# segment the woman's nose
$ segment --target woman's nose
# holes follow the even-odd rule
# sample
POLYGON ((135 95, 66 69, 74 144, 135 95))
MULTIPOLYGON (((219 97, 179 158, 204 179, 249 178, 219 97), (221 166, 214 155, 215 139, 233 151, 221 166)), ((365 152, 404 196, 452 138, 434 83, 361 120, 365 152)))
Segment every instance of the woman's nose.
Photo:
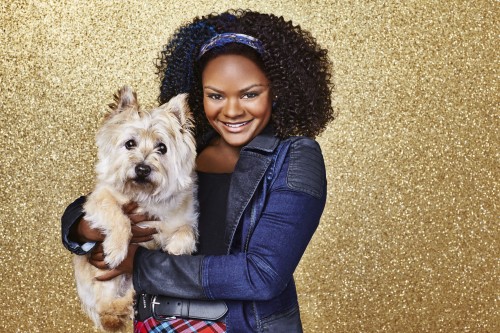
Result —
POLYGON ((229 98, 223 110, 224 116, 228 117, 229 118, 234 118, 238 117, 243 114, 243 110, 239 102, 239 99, 233 98, 229 98))

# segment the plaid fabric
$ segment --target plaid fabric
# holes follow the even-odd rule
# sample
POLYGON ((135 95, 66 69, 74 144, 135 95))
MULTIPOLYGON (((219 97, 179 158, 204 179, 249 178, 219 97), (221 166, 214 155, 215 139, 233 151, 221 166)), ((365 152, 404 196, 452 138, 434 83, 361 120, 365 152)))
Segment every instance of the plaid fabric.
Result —
POLYGON ((134 323, 134 333, 226 333, 226 327, 225 323, 221 322, 187 319, 175 319, 162 322, 158 321, 152 317, 142 322, 136 321, 134 323))

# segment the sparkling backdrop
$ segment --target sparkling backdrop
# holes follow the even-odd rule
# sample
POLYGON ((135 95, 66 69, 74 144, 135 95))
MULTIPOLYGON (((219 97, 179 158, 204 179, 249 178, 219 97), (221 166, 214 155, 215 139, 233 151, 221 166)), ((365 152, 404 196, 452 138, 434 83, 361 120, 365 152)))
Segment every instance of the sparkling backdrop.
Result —
POLYGON ((328 165, 329 197, 321 224, 296 273, 305 332, 500 332, 499 295, 499 107, 498 87, 499 1, 316 1, 138 1, 1 1, 0 5, 0 187, 0 295, 0 332, 96 332, 80 309, 74 285, 70 254, 61 246, 59 218, 67 204, 93 187, 95 155, 94 134, 113 92, 125 83, 134 86, 143 105, 154 106, 158 90, 153 61, 169 35, 180 24, 198 15, 240 7, 279 14, 312 32, 319 42, 329 49, 335 69, 334 105, 339 116, 319 138, 328 165))

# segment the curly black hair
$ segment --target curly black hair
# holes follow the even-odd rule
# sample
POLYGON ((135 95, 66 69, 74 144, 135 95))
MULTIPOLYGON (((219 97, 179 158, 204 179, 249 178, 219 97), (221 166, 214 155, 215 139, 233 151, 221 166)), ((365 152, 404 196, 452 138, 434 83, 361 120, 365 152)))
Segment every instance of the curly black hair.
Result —
POLYGON ((330 121, 334 119, 331 97, 333 86, 331 73, 332 67, 326 50, 320 47, 310 33, 282 17, 245 10, 232 10, 219 14, 211 14, 194 20, 178 28, 159 55, 156 65, 161 84, 158 100, 161 105, 179 93, 189 93, 189 104, 195 120, 195 135, 198 141, 205 136, 211 129, 203 110, 203 94, 201 82, 201 76, 204 66, 209 59, 221 54, 241 54, 253 61, 262 69, 270 82, 272 93, 275 97, 272 110, 271 122, 277 137, 284 138, 296 135, 315 137, 322 132, 330 121), (217 34, 228 32, 240 33, 252 36, 260 40, 266 51, 261 55, 246 45, 235 46, 229 43, 221 49, 207 52, 198 62, 198 53, 203 44, 217 34))

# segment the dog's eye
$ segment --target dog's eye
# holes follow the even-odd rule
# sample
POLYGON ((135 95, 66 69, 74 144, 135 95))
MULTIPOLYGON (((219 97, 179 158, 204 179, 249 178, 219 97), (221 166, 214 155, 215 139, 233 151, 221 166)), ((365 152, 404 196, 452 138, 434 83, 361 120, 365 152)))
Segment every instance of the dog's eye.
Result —
POLYGON ((131 150, 132 148, 136 147, 136 142, 134 140, 130 140, 126 142, 125 145, 125 146, 127 150, 131 150))
POLYGON ((158 149, 158 152, 163 155, 166 154, 167 150, 167 148, 165 144, 161 143, 157 145, 158 149))

